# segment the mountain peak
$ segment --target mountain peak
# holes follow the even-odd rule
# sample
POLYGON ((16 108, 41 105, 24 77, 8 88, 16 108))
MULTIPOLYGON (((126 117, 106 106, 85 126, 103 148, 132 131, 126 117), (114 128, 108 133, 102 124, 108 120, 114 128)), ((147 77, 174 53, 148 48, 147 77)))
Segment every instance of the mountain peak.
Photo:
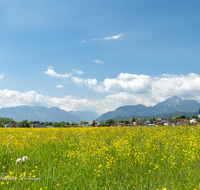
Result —
POLYGON ((182 101, 182 99, 181 98, 177 96, 173 96, 173 97, 166 99, 165 102, 178 101, 182 101))
POLYGON ((112 119, 118 116, 131 116, 135 115, 140 116, 150 116, 160 114, 167 114, 172 113, 178 111, 190 113, 198 111, 200 107, 200 103, 195 100, 190 100, 184 99, 184 100, 177 96, 172 96, 174 97, 169 98, 164 101, 157 104, 151 107, 147 107, 143 105, 131 106, 123 106, 116 109, 115 111, 107 113, 104 114, 97 119, 99 121, 104 121, 108 119, 112 119))

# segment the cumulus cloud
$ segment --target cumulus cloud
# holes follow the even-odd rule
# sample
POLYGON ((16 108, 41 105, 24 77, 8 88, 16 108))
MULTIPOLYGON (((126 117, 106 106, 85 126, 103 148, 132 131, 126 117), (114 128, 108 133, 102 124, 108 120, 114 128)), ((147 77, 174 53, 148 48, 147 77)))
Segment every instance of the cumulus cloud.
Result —
POLYGON ((104 64, 104 62, 98 59, 94 60, 93 62, 97 63, 104 64))
POLYGON ((47 96, 41 95, 34 91, 24 92, 26 93, 21 93, 17 91, 7 90, 0 90, 0 108, 5 107, 10 107, 22 105, 39 105, 49 107, 58 107, 62 109, 67 111, 72 110, 85 110, 96 111, 100 114, 113 110, 120 106, 127 105, 133 105, 142 104, 148 106, 152 106, 173 96, 176 95, 184 99, 191 99, 196 100, 200 102, 200 75, 192 73, 185 75, 175 75, 155 77, 146 75, 140 75, 125 73, 121 73, 115 78, 107 78, 102 83, 98 83, 97 79, 84 79, 76 77, 73 77, 70 79, 78 85, 86 85, 88 88, 101 93, 106 93, 105 97, 101 99, 98 98, 94 99, 88 99, 86 95, 84 99, 80 99, 69 95, 62 98, 56 98, 58 97, 51 98, 47 96))
POLYGON ((68 111, 72 110, 79 111, 77 110, 83 111, 87 110, 91 111, 95 111, 101 114, 108 111, 113 109, 113 106, 120 105, 120 103, 117 103, 113 100, 100 99, 90 100, 86 98, 84 99, 79 99, 74 96, 68 95, 62 98, 51 98, 47 96, 41 95, 34 91, 30 91, 23 93, 18 92, 20 91, 15 91, 6 89, 4 90, 0 90, 0 108, 7 107, 13 107, 22 105, 26 105, 33 106, 38 105, 48 107, 58 107, 63 110, 68 111))
POLYGON ((84 73, 83 71, 79 70, 72 69, 72 71, 73 71, 80 75, 84 73))
POLYGON ((46 74, 52 77, 66 78, 67 78, 72 74, 58 74, 55 72, 53 67, 51 66, 49 67, 48 67, 47 71, 43 72, 46 74))
POLYGON ((63 88, 63 86, 59 84, 60 85, 56 85, 56 88, 63 88))
POLYGON ((77 85, 81 85, 84 84, 91 89, 93 89, 95 91, 99 91, 99 92, 103 91, 102 87, 99 85, 97 85, 97 79, 91 79, 87 78, 89 79, 84 79, 76 77, 71 77, 71 80, 77 84, 77 85))
POLYGON ((0 75, 0 79, 3 79, 4 75, 2 75, 4 74, 0 75))
POLYGON ((92 41, 99 40, 110 40, 117 39, 123 36, 125 34, 120 33, 122 34, 119 34, 114 36, 106 37, 102 38, 92 39, 92 41))
POLYGON ((95 91, 101 92, 102 93, 115 93, 124 91, 128 92, 137 93, 146 93, 150 91, 151 89, 151 79, 149 76, 143 75, 130 74, 126 73, 121 73, 117 78, 113 79, 107 78, 99 85, 98 84, 97 79, 81 79, 83 78, 72 77, 72 81, 79 85, 84 84, 95 91))
POLYGON ((115 78, 107 78, 99 84, 96 79, 88 79, 74 78, 72 81, 79 85, 84 84, 91 89, 103 93, 107 93, 106 99, 110 99, 114 100, 123 104, 143 104, 149 106, 153 105, 157 103, 175 95, 179 96, 183 98, 196 99, 194 100, 200 101, 200 75, 192 73, 190 73, 187 75, 169 75, 169 74, 159 77, 153 77, 146 75, 140 75, 125 73, 121 73, 115 78), (88 81, 93 81, 92 85, 88 81))

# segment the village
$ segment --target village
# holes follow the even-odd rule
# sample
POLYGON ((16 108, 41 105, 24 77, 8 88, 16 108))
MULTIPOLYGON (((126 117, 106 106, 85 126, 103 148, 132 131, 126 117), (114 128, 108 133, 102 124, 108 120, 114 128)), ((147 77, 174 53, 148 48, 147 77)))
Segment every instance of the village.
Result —
POLYGON ((6 123, 4 126, 6 128, 44 128, 65 127, 111 127, 116 126, 120 127, 131 126, 129 127, 138 126, 148 126, 152 127, 161 126, 170 126, 195 125, 199 125, 200 127, 200 109, 199 112, 198 116, 196 115, 192 115, 189 117, 178 115, 172 118, 167 119, 161 118, 150 118, 146 119, 133 117, 129 120, 116 120, 110 119, 103 122, 99 122, 96 120, 92 120, 90 123, 85 121, 81 121, 80 123, 72 123, 61 121, 63 122, 53 122, 55 123, 45 121, 45 122, 34 121, 21 120, 23 121, 17 123, 11 119, 10 118, 11 121, 6 123))

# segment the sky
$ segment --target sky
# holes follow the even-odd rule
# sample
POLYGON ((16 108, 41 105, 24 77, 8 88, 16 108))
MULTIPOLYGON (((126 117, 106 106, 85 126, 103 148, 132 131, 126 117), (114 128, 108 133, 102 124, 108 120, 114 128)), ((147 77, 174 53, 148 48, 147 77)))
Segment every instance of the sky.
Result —
POLYGON ((0 0, 0 108, 24 105, 35 106, 56 107, 68 111, 95 111, 100 115, 108 111, 112 111, 121 106, 142 104, 148 106, 152 106, 175 95, 183 99, 192 99, 200 102, 200 27, 199 23, 200 13, 200 0, 170 0, 166 1, 162 0, 86 0, 36 0, 32 1, 20 0, 0 0))

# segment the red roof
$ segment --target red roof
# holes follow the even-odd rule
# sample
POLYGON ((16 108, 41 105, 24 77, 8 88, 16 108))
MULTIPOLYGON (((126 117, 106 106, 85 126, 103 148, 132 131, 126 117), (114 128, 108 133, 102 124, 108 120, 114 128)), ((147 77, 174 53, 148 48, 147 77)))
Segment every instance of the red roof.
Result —
POLYGON ((177 119, 177 122, 185 122, 189 120, 186 119, 177 119))

